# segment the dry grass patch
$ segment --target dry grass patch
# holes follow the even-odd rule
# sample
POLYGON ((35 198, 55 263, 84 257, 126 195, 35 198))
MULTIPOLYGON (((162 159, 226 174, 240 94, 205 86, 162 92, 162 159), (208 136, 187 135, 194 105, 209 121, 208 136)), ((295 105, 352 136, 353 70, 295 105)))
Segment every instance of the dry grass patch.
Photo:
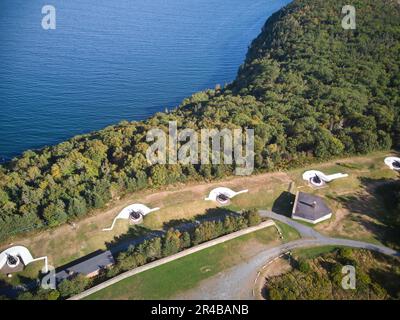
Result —
MULTIPOLYGON (((322 224, 319 230, 328 234, 359 238, 374 238, 373 230, 366 230, 364 235, 359 226, 363 226, 363 220, 353 210, 343 211, 343 205, 336 199, 340 196, 356 194, 361 188, 359 177, 386 178, 395 176, 394 172, 386 169, 383 160, 386 154, 382 153, 377 153, 367 156, 337 160, 322 164, 311 165, 305 168, 298 169, 287 172, 277 172, 244 177, 230 177, 226 179, 209 183, 192 183, 166 187, 161 190, 148 190, 131 194, 110 203, 106 209, 93 211, 91 216, 76 222, 76 228, 66 225, 39 233, 14 240, 13 243, 23 245, 29 248, 35 256, 47 255, 51 264, 59 266, 97 250, 106 248, 106 243, 111 242, 114 238, 127 233, 130 228, 126 220, 118 221, 114 229, 108 233, 101 230, 111 225, 113 218, 126 206, 136 202, 143 203, 151 207, 158 207, 162 209, 152 213, 145 218, 143 226, 153 229, 162 228, 165 223, 171 220, 189 219, 205 213, 207 209, 216 207, 215 203, 203 200, 211 189, 220 186, 225 186, 237 191, 244 189, 249 189, 249 193, 240 195, 233 199, 230 209, 242 209, 257 208, 270 209, 278 196, 292 184, 292 189, 315 193, 325 197, 336 213, 332 221, 322 224), (309 187, 301 178, 302 172, 312 168, 319 169, 327 173, 340 172, 350 173, 350 178, 335 181, 326 188, 316 190, 309 187), (337 230, 341 232, 335 234, 337 230)), ((1 248, 9 247, 10 243, 4 243, 1 248)))

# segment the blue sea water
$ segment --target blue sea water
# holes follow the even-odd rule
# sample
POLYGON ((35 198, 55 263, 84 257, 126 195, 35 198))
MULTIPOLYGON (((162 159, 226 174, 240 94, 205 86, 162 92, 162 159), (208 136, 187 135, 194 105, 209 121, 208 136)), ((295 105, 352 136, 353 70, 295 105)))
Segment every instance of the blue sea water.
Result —
POLYGON ((8 159, 24 151, 58 143, 75 135, 96 130, 123 120, 141 120, 158 111, 175 106, 184 98, 197 91, 222 85, 233 80, 251 42, 259 33, 266 20, 271 14, 290 2, 289 0, 114 0, 0 0, 0 158, 8 159), (41 25, 42 16, 41 9, 46 3, 56 7, 56 30, 44 30, 41 25))

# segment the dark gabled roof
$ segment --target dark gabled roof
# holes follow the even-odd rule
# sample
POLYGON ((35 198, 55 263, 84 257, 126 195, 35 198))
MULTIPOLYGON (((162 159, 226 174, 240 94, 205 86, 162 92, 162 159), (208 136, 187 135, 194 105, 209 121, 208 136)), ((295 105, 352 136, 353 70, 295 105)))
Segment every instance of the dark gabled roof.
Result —
POLYGON ((293 215, 297 217, 313 221, 315 221, 319 219, 332 213, 332 211, 325 203, 323 199, 317 196, 308 193, 298 192, 296 198, 293 209, 293 215))
POLYGON ((94 272, 96 272, 106 267, 115 263, 114 257, 111 252, 108 250, 81 262, 74 265, 61 271, 56 273, 56 282, 60 282, 65 279, 69 278, 71 274, 78 274, 89 275, 94 272))

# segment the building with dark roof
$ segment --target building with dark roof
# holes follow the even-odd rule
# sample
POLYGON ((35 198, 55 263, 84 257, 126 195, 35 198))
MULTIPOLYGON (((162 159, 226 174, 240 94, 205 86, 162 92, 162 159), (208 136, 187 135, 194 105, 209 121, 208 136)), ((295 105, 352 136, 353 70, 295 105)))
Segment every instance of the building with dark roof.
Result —
POLYGON ((292 219, 304 221, 312 224, 316 224, 325 220, 330 219, 332 215, 332 211, 325 203, 323 199, 317 196, 310 194, 301 192, 297 192, 293 208, 292 215, 292 219))

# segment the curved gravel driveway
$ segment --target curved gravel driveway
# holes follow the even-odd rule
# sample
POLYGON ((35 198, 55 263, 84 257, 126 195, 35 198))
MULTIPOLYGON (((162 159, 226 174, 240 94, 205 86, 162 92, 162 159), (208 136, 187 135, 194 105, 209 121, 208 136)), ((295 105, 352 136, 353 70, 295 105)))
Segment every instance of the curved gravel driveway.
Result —
POLYGON ((198 299, 203 300, 226 299, 238 300, 245 299, 254 299, 252 292, 258 271, 271 260, 293 249, 300 248, 330 245, 343 246, 366 249, 393 256, 400 256, 400 253, 390 248, 383 246, 365 242, 339 238, 331 238, 323 235, 311 228, 286 217, 269 211, 261 210, 260 215, 264 218, 270 218, 287 224, 296 229, 301 234, 302 239, 283 244, 273 248, 269 248, 261 252, 248 261, 245 261, 229 269, 203 281, 196 287, 174 297, 176 299, 198 299))

